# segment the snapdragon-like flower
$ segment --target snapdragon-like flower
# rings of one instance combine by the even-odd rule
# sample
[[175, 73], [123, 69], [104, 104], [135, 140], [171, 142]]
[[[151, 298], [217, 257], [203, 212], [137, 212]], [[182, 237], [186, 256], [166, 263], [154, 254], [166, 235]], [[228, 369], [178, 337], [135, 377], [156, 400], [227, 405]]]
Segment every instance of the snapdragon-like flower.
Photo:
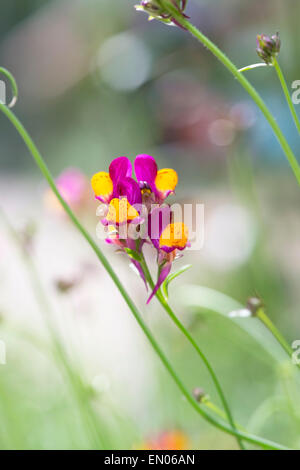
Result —
[[[77, 168], [68, 168], [62, 172], [56, 180], [57, 189], [74, 211], [83, 207], [88, 198], [88, 181], [85, 175]], [[64, 214], [64, 211], [60, 203], [51, 189], [47, 189], [44, 196], [45, 205], [50, 210], [58, 214]]]
[[155, 159], [149, 155], [142, 154], [137, 156], [134, 163], [135, 174], [137, 181], [132, 178], [132, 165], [126, 157], [120, 157], [113, 160], [109, 168], [109, 172], [101, 172], [94, 175], [91, 180], [96, 199], [100, 200], [104, 207], [98, 213], [107, 233], [106, 242], [116, 246], [121, 251], [128, 255], [147, 287], [147, 282], [143, 266], [143, 255], [142, 250], [144, 243], [151, 243], [156, 250], [157, 255], [158, 273], [157, 281], [149, 298], [148, 303], [152, 299], [170, 272], [174, 260], [178, 257], [178, 253], [182, 251], [189, 245], [188, 238], [188, 229], [183, 223], [173, 220], [173, 214], [169, 205], [165, 203], [166, 198], [175, 191], [178, 180], [177, 173], [172, 169], [158, 169]]
[[188, 238], [188, 228], [183, 222], [174, 222], [172, 212], [169, 206], [155, 207], [149, 215], [148, 222], [148, 234], [151, 241], [157, 252], [158, 276], [156, 284], [147, 302], [148, 304], [157, 292], [171, 271], [173, 261], [178, 257], [178, 252], [182, 251], [189, 245]]
[[101, 222], [105, 225], [120, 225], [139, 220], [139, 214], [133, 205], [141, 204], [142, 200], [140, 189], [138, 184], [132, 177], [132, 166], [130, 160], [125, 157], [120, 157], [113, 160], [109, 168], [109, 172], [100, 172], [95, 174], [90, 181], [95, 194], [95, 198], [108, 205], [107, 212]]
[[[149, 16], [149, 20], [157, 19], [167, 24], [176, 25], [183, 28], [161, 4], [160, 0], [142, 0], [139, 5], [135, 5], [136, 10], [146, 12]], [[186, 9], [187, 0], [170, 0], [182, 15], [183, 17], [188, 18], [184, 13], [185, 7]]]
[[155, 197], [155, 202], [161, 203], [171, 194], [174, 192], [178, 182], [178, 176], [175, 170], [171, 169], [164, 169], [158, 170], [158, 168], [155, 160], [151, 155], [142, 154], [137, 156], [134, 163], [135, 173], [136, 177], [143, 192], [151, 192]]
[[268, 65], [272, 64], [273, 58], [279, 54], [281, 46], [281, 41], [278, 32], [274, 35], [270, 36], [263, 34], [257, 35], [257, 47], [256, 51], [260, 58]]

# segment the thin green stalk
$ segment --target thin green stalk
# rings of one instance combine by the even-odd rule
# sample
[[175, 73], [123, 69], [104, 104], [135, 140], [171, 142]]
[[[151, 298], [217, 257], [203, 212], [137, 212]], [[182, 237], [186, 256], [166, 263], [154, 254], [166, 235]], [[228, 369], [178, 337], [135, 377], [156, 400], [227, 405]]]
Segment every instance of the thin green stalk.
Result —
[[273, 62], [274, 68], [275, 68], [279, 79], [284, 93], [291, 113], [296, 127], [300, 135], [300, 121], [291, 98], [290, 94], [285, 78], [279, 63], [276, 57], [273, 58]]
[[[157, 297], [159, 301], [171, 319], [178, 328], [184, 335], [196, 351], [202, 360], [210, 375], [212, 379], [220, 398], [222, 403], [228, 420], [233, 430], [237, 430], [236, 429], [233, 418], [228, 404], [221, 386], [219, 381], [207, 358], [198, 345], [194, 339], [184, 326], [179, 320], [171, 308], [162, 295], [161, 291], [157, 291]], [[241, 440], [237, 436], [237, 441], [241, 449], [244, 450], [244, 446]]]
[[34, 263], [26, 249], [23, 245], [17, 232], [10, 222], [4, 211], [0, 208], [0, 217], [18, 248], [20, 249], [24, 263], [29, 273], [35, 296], [41, 312], [49, 330], [52, 343], [52, 351], [58, 362], [63, 372], [68, 380], [70, 389], [77, 403], [83, 421], [86, 425], [87, 431], [89, 433], [92, 445], [96, 450], [99, 446], [99, 442], [105, 448], [106, 437], [101, 432], [97, 422], [94, 417], [94, 413], [86, 396], [86, 390], [79, 376], [68, 363], [65, 351], [59, 339], [56, 334], [54, 325], [51, 319], [51, 309]]
[[[200, 402], [204, 405], [209, 409], [213, 411], [216, 415], [220, 416], [221, 418], [225, 420], [227, 419], [226, 414], [222, 409], [221, 409], [214, 403], [208, 398], [210, 397], [204, 397], [202, 401]], [[235, 428], [246, 432], [246, 429], [241, 426], [237, 423], [235, 421]]]
[[286, 450], [286, 447], [263, 438], [255, 436], [239, 431], [235, 431], [226, 423], [220, 421], [198, 405], [183, 384], [156, 341], [141, 316], [138, 310], [128, 294], [126, 290], [103, 253], [93, 239], [80, 223], [68, 205], [59, 192], [45, 162], [30, 136], [16, 116], [4, 104], [0, 103], [0, 109], [13, 125], [19, 133], [41, 172], [45, 178], [64, 209], [75, 226], [86, 240], [112, 279], [148, 340], [164, 365], [177, 386], [188, 402], [195, 410], [200, 415], [207, 421], [221, 430], [229, 434], [234, 435], [253, 444], [257, 445], [265, 449], [274, 450]]
[[[293, 351], [291, 347], [277, 328], [270, 319], [262, 308], [261, 308], [257, 311], [256, 316], [268, 329], [276, 339], [289, 356], [290, 359], [292, 357]], [[300, 368], [300, 364], [298, 364], [299, 369]]]
[[287, 158], [299, 185], [300, 185], [300, 166], [292, 150], [282, 132], [276, 120], [268, 108], [259, 94], [246, 78], [226, 55], [208, 38], [185, 18], [180, 13], [169, 0], [159, 0], [164, 9], [168, 11], [176, 20], [181, 25], [187, 30], [213, 54], [231, 73], [240, 83], [249, 94], [265, 116], [278, 140]]
[[277, 396], [271, 396], [264, 401], [255, 411], [252, 415], [247, 425], [251, 429], [256, 432], [262, 428], [271, 417], [274, 417], [274, 414], [280, 411], [282, 412], [286, 412], [285, 404], [284, 400], [281, 399]]
[[[206, 356], [200, 348], [194, 339], [177, 317], [171, 308], [169, 304], [163, 295], [160, 289], [157, 292], [156, 296], [162, 306], [178, 329], [180, 330], [190, 343], [196, 351], [198, 355], [201, 359], [208, 371], [212, 379], [222, 403], [228, 420], [233, 430], [237, 430], [236, 429], [234, 422], [230, 409], [219, 381], [211, 365]], [[141, 264], [146, 278], [152, 290], [154, 289], [154, 283], [150, 272], [147, 265], [145, 258], [143, 256]], [[241, 440], [238, 437], [237, 440], [238, 444], [243, 451], [245, 449]]]
[[240, 69], [237, 70], [242, 73], [248, 71], [252, 70], [256, 68], [264, 67], [268, 67], [272, 66], [271, 64], [267, 64], [263, 62], [259, 62], [261, 63], [257, 63], [246, 66]]
[[13, 95], [11, 100], [9, 104], [8, 105], [9, 108], [11, 108], [16, 104], [18, 97], [18, 88], [17, 83], [15, 79], [11, 73], [6, 69], [2, 67], [0, 67], [0, 73], [4, 75], [9, 81], [11, 86]]

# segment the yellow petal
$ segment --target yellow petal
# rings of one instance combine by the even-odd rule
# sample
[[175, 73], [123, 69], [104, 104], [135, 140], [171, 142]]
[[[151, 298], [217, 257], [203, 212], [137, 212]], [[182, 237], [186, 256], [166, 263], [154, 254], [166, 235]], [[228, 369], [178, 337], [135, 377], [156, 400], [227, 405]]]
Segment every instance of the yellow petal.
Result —
[[183, 248], [187, 245], [188, 239], [188, 230], [187, 226], [183, 223], [178, 222], [174, 223], [168, 225], [163, 231], [160, 237], [159, 243], [160, 247], [166, 246], [167, 247]]
[[100, 172], [93, 175], [93, 176], [91, 180], [92, 189], [94, 190], [96, 196], [101, 197], [104, 201], [110, 197], [112, 195], [113, 191], [113, 183], [108, 172]]
[[119, 199], [115, 198], [110, 201], [108, 213], [106, 219], [109, 223], [116, 224], [121, 224], [133, 220], [139, 216], [138, 212], [137, 212], [133, 206], [131, 206], [127, 199], [128, 198], [123, 198]]
[[175, 170], [171, 169], [162, 169], [157, 172], [156, 180], [155, 178], [155, 184], [158, 191], [164, 193], [170, 191], [174, 191], [176, 186], [178, 182], [178, 176]]

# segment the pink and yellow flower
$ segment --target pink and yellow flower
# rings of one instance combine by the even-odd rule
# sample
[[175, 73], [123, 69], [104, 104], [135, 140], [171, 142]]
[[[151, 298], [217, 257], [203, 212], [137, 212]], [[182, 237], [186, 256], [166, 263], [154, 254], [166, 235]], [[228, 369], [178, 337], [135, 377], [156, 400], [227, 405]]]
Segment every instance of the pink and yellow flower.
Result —
[[174, 192], [178, 182], [178, 176], [175, 170], [167, 168], [159, 170], [158, 169], [155, 159], [149, 155], [141, 154], [136, 157], [134, 164], [136, 178], [140, 185], [141, 189], [153, 192], [156, 198], [157, 202], [163, 202], [168, 196]]
[[189, 245], [188, 236], [188, 228], [184, 223], [172, 221], [172, 213], [169, 206], [156, 207], [149, 215], [148, 222], [148, 234], [153, 246], [157, 249], [158, 277], [157, 282], [147, 302], [149, 303], [169, 274], [171, 270], [173, 261], [175, 260], [178, 250], [181, 251], [185, 249]]
[[[178, 180], [176, 171], [169, 168], [159, 170], [155, 159], [149, 155], [142, 154], [135, 157], [134, 168], [137, 182], [132, 178], [132, 165], [127, 157], [119, 157], [112, 161], [109, 168], [109, 172], [99, 172], [92, 177], [91, 183], [96, 198], [106, 205], [101, 221], [106, 227], [108, 235], [106, 240], [128, 254], [146, 285], [147, 283], [141, 260], [143, 256], [142, 251], [143, 243], [152, 243], [157, 252], [158, 274], [157, 282], [148, 300], [149, 303], [170, 272], [173, 262], [179, 251], [183, 251], [189, 245], [188, 238], [188, 230], [185, 224], [173, 220], [173, 215], [170, 206], [164, 203], [167, 197], [174, 193]], [[144, 237], [137, 239], [128, 236], [129, 230], [124, 232], [124, 225], [127, 230], [130, 225], [140, 229], [146, 226], [146, 230], [140, 230], [140, 233], [144, 233]]]
[[120, 225], [134, 221], [139, 218], [139, 214], [133, 205], [141, 204], [142, 200], [141, 192], [138, 184], [132, 177], [132, 166], [130, 160], [125, 157], [120, 157], [113, 160], [109, 168], [109, 172], [100, 172], [95, 174], [90, 181], [95, 194], [95, 198], [108, 205], [107, 213], [101, 222], [105, 225]]

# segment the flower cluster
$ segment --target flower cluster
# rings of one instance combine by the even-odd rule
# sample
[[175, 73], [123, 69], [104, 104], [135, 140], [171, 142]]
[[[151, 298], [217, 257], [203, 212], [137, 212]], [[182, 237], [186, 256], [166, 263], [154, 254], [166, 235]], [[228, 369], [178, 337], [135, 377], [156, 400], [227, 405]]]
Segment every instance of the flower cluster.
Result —
[[[158, 19], [168, 24], [174, 24], [182, 28], [182, 27], [171, 14], [167, 11], [165, 9], [161, 4], [160, 0], [142, 0], [139, 5], [135, 6], [136, 10], [146, 12], [149, 16], [149, 20]], [[172, 3], [177, 10], [181, 13], [183, 17], [188, 17], [184, 13], [185, 7], [186, 9], [187, 0], [171, 0]]]
[[270, 65], [272, 62], [274, 57], [276, 57], [280, 51], [281, 45], [281, 41], [278, 32], [274, 35], [270, 36], [263, 34], [257, 35], [257, 47], [256, 51], [259, 56], [266, 64]]
[[120, 157], [113, 160], [109, 167], [109, 172], [99, 172], [92, 177], [91, 184], [96, 197], [102, 204], [98, 212], [101, 222], [105, 226], [107, 234], [106, 242], [114, 245], [130, 257], [147, 287], [147, 281], [143, 267], [143, 255], [142, 250], [144, 243], [151, 243], [156, 250], [158, 267], [158, 277], [155, 287], [148, 300], [148, 303], [155, 294], [170, 272], [174, 260], [178, 252], [183, 250], [189, 245], [187, 227], [181, 222], [174, 221], [174, 217], [170, 206], [165, 203], [166, 198], [175, 191], [178, 180], [177, 173], [172, 169], [158, 169], [155, 159], [148, 155], [143, 154], [137, 156], [134, 163], [134, 169], [136, 180], [132, 177], [133, 169], [130, 160], [126, 157]]

